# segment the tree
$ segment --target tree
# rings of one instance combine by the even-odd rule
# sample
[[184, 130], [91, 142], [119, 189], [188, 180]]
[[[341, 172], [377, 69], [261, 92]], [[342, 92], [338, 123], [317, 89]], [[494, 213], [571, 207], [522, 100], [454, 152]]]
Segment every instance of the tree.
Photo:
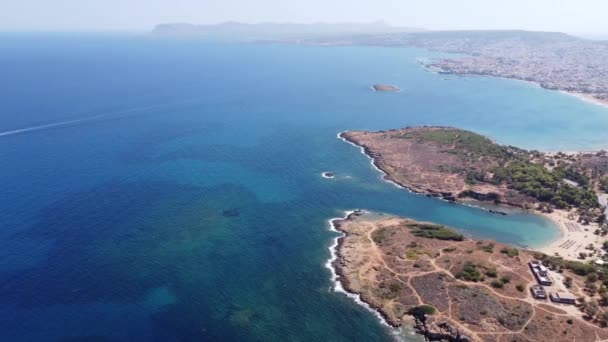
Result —
[[598, 280], [598, 276], [597, 273], [589, 273], [586, 277], [586, 282], [589, 283], [594, 283]]
[[597, 292], [597, 287], [596, 283], [586, 283], [586, 289], [588, 293], [592, 296], [594, 296]]
[[436, 310], [433, 306], [424, 304], [412, 308], [408, 310], [408, 314], [409, 314], [423, 321], [425, 320], [427, 315], [431, 315], [435, 314]]
[[600, 325], [600, 326], [604, 327], [608, 326], [608, 312], [601, 312], [597, 317], [598, 321]]
[[599, 306], [596, 300], [590, 299], [589, 301], [585, 301], [583, 306], [583, 310], [586, 315], [591, 319], [593, 319], [598, 312], [599, 310]]
[[604, 306], [608, 306], [608, 292], [603, 292], [599, 294], [601, 297], [599, 301], [599, 305]]
[[566, 288], [571, 288], [573, 280], [572, 277], [568, 276], [566, 276], [564, 282], [564, 286], [565, 284]]

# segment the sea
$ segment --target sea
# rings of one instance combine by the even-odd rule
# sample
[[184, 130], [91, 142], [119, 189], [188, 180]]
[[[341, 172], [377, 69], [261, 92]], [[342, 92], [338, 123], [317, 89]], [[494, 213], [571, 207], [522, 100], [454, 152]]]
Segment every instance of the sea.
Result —
[[[387, 328], [372, 312], [336, 290], [326, 265], [336, 233], [331, 231], [328, 220], [358, 208], [450, 225], [468, 236], [533, 248], [557, 239], [559, 230], [542, 217], [518, 211], [503, 217], [478, 208], [452, 204], [410, 193], [386, 182], [359, 149], [337, 138], [338, 133], [347, 130], [378, 130], [418, 125], [450, 125], [483, 133], [501, 143], [548, 151], [596, 150], [607, 147], [608, 113], [606, 108], [524, 82], [494, 78], [443, 75], [427, 71], [416, 60], [446, 55], [419, 49], [371, 47], [324, 47], [270, 44], [246, 44], [157, 39], [144, 35], [3, 33], [0, 38], [0, 341], [357, 341], [418, 340], [409, 331]], [[401, 92], [381, 93], [370, 90], [375, 82], [399, 85]], [[320, 176], [327, 171], [336, 174], [332, 180]]]

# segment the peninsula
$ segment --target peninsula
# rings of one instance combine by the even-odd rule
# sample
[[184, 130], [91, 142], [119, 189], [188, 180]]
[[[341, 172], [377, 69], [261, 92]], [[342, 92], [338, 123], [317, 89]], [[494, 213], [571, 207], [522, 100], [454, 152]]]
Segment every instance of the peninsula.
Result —
[[[561, 153], [552, 154], [525, 150], [511, 146], [502, 146], [481, 135], [468, 131], [450, 127], [437, 127], [423, 126], [376, 132], [354, 131], [340, 133], [340, 137], [349, 142], [362, 148], [378, 168], [386, 174], [384, 178], [412, 191], [456, 202], [480, 201], [537, 211], [558, 223], [563, 232], [559, 244], [551, 246], [545, 252], [571, 258], [599, 256], [603, 254], [600, 236], [605, 235], [608, 229], [605, 225], [606, 217], [598, 201], [598, 192], [605, 191], [608, 180], [608, 155], [603, 152], [568, 155]], [[592, 232], [586, 232], [581, 226], [592, 228]], [[560, 246], [571, 240], [572, 244], [568, 247]], [[593, 249], [584, 249], [593, 244]]]
[[[575, 262], [567, 262], [538, 253], [524, 251], [489, 241], [473, 241], [446, 227], [414, 220], [355, 210], [344, 219], [333, 220], [332, 225], [344, 235], [338, 240], [336, 257], [332, 265], [338, 276], [338, 280], [346, 290], [359, 295], [361, 300], [380, 313], [387, 323], [395, 327], [412, 326], [429, 341], [595, 341], [608, 339], [608, 330], [602, 329], [608, 322], [608, 298], [599, 276], [607, 273], [601, 267]], [[543, 272], [544, 285], [540, 285], [533, 272]], [[598, 286], [604, 289], [601, 296], [597, 293]]]

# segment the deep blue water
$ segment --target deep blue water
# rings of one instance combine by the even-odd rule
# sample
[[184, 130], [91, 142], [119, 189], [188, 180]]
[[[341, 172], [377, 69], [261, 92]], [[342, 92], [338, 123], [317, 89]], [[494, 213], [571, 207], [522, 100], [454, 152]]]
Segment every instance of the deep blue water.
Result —
[[[521, 82], [487, 78], [464, 78], [427, 73], [416, 64], [416, 58], [437, 55], [422, 50], [357, 47], [332, 48], [266, 45], [228, 45], [115, 36], [37, 35], [0, 35], [0, 132], [34, 129], [0, 136], [0, 341], [72, 341], [87, 337], [97, 341], [239, 341], [386, 340], [392, 335], [375, 317], [342, 295], [331, 291], [330, 274], [324, 267], [333, 236], [326, 221], [351, 208], [363, 208], [449, 224], [475, 237], [490, 238], [518, 245], [539, 245], [557, 237], [557, 231], [541, 217], [520, 213], [504, 217], [407, 193], [383, 181], [359, 150], [335, 138], [338, 132], [349, 129], [381, 129], [423, 124], [453, 125], [486, 133], [500, 142], [547, 150], [605, 148], [608, 110]], [[368, 86], [377, 82], [397, 84], [404, 90], [399, 93], [373, 93]], [[338, 178], [328, 181], [319, 176], [322, 171], [334, 171]], [[35, 127], [64, 122], [68, 124], [39, 128]]]

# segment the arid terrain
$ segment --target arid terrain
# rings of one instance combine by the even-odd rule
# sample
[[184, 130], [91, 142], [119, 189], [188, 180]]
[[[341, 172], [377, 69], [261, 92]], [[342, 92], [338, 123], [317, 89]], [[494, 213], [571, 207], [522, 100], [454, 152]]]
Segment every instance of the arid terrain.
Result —
[[[569, 278], [571, 283], [567, 290], [579, 298], [579, 306], [553, 303], [547, 300], [535, 300], [530, 293], [530, 288], [536, 281], [528, 266], [530, 259], [545, 257], [489, 241], [472, 241], [445, 227], [381, 214], [357, 211], [342, 220], [333, 221], [334, 227], [345, 234], [338, 242], [337, 258], [333, 264], [341, 282], [348, 291], [359, 294], [363, 300], [380, 312], [387, 322], [394, 326], [412, 325], [429, 340], [464, 341], [595, 341], [608, 340], [608, 330], [599, 327], [606, 324], [604, 311], [595, 302], [594, 309], [588, 309], [597, 294], [586, 296], [583, 288], [589, 280], [582, 277], [574, 264], [562, 267], [560, 271], [549, 263], [557, 283], [564, 277]], [[560, 290], [565, 285], [555, 284]]]

